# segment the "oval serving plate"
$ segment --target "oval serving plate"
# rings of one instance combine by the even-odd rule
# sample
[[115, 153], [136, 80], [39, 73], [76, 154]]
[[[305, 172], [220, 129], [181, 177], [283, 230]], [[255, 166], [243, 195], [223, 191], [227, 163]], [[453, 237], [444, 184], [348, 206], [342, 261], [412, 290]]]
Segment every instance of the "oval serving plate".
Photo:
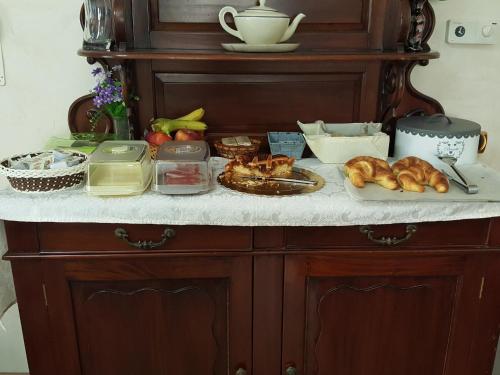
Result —
[[298, 195], [315, 192], [323, 188], [325, 184], [325, 180], [317, 174], [308, 170], [294, 167], [291, 176], [287, 176], [287, 178], [302, 180], [309, 180], [317, 182], [316, 185], [311, 185], [288, 183], [274, 181], [256, 180], [241, 178], [239, 178], [233, 174], [231, 178], [226, 178], [225, 172], [223, 172], [217, 177], [217, 181], [223, 186], [232, 190], [250, 194], [272, 196]]

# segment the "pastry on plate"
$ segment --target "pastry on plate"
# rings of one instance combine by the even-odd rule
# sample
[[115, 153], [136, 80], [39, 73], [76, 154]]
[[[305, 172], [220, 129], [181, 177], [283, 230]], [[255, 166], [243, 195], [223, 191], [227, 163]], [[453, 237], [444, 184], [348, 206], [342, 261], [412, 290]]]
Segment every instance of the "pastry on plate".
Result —
[[446, 193], [449, 189], [449, 182], [445, 174], [435, 168], [428, 162], [416, 157], [407, 157], [393, 164], [392, 169], [401, 187], [405, 190], [415, 192], [425, 192], [425, 185], [428, 185], [434, 188], [438, 193]]
[[294, 162], [295, 162], [295, 158], [291, 158], [286, 156], [276, 156], [268, 155], [267, 158], [260, 160], [257, 156], [252, 158], [244, 156], [240, 156], [233, 160], [232, 160], [226, 165], [225, 170], [226, 174], [230, 174], [234, 173], [239, 175], [255, 177], [287, 177], [291, 175]]
[[359, 188], [363, 188], [366, 182], [370, 182], [375, 183], [387, 189], [395, 190], [399, 188], [398, 182], [391, 169], [391, 168], [387, 162], [383, 160], [367, 156], [359, 156], [347, 162], [344, 167], [344, 172], [354, 186]]
[[428, 185], [432, 187], [439, 193], [444, 193], [448, 192], [450, 185], [445, 174], [435, 168], [428, 162], [414, 156], [410, 156], [400, 160], [392, 165], [392, 169], [397, 178], [400, 185], [405, 190], [421, 193], [425, 191], [425, 185]]

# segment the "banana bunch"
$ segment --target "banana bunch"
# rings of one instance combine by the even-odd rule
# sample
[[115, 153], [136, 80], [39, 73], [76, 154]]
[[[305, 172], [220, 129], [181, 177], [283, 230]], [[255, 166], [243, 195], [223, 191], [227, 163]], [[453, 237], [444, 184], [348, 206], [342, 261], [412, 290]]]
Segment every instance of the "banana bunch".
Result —
[[182, 129], [187, 129], [197, 131], [204, 131], [207, 129], [207, 125], [201, 121], [205, 113], [204, 108], [200, 108], [186, 115], [176, 119], [159, 118], [154, 120], [151, 125], [152, 128], [155, 132], [160, 131], [166, 134], [170, 135], [171, 132]]

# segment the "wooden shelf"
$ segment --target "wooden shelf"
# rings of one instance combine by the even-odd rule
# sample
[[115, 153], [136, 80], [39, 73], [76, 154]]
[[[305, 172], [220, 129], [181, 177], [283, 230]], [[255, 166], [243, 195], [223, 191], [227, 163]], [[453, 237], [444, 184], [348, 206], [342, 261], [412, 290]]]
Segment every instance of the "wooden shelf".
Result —
[[418, 61], [436, 59], [440, 57], [440, 53], [435, 51], [410, 53], [394, 51], [376, 51], [372, 50], [362, 51], [310, 51], [302, 50], [291, 53], [236, 53], [213, 50], [174, 50], [152, 49], [141, 49], [121, 51], [98, 51], [79, 49], [78, 55], [90, 58], [101, 59], [128, 60], [165, 60], [188, 61], [274, 61], [297, 62], [314, 62], [321, 61], [325, 62], [346, 61]]

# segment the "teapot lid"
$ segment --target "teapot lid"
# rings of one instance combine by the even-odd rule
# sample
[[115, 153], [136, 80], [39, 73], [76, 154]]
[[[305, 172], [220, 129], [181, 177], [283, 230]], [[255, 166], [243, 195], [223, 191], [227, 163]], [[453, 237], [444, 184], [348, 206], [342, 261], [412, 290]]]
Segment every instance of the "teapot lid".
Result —
[[238, 14], [236, 17], [256, 17], [277, 18], [289, 18], [289, 16], [285, 14], [281, 13], [274, 9], [266, 6], [266, 0], [259, 0], [259, 5], [249, 8], [243, 12]]

